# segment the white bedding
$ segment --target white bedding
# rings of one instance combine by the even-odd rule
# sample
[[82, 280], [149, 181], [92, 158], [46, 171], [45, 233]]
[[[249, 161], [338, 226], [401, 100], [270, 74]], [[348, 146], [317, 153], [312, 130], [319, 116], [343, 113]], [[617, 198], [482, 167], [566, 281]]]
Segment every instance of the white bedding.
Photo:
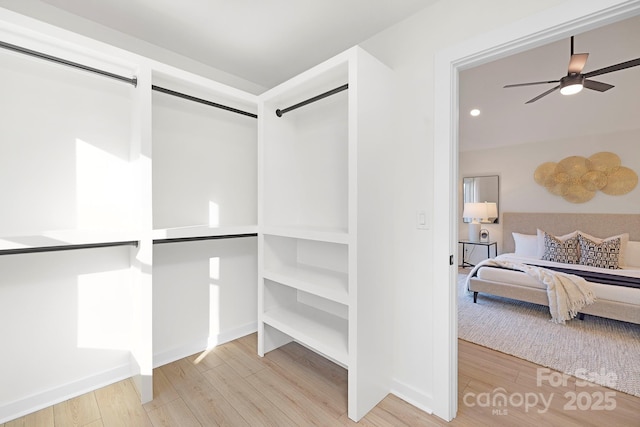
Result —
[[[577, 269], [588, 271], [594, 271], [631, 277], [640, 278], [640, 267], [628, 267], [616, 270], [605, 269], [580, 265], [570, 265], [542, 260], [534, 258], [516, 256], [515, 254], [502, 254], [494, 259], [512, 262], [531, 264], [535, 265]], [[527, 274], [517, 271], [495, 268], [480, 268], [477, 275], [481, 279], [492, 281], [515, 284], [523, 286], [527, 286], [544, 290], [546, 286]], [[640, 290], [635, 288], [595, 283], [590, 282], [593, 284], [593, 291], [596, 296], [596, 300], [601, 299], [640, 305]]]

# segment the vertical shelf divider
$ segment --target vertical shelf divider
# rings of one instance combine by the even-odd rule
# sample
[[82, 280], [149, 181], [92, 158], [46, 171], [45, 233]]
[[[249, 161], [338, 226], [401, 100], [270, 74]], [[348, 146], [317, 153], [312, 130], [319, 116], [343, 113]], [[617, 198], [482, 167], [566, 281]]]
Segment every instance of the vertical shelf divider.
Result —
[[153, 400], [153, 317], [152, 313], [153, 285], [152, 271], [153, 263], [152, 209], [151, 140], [151, 69], [143, 65], [138, 71], [138, 87], [135, 93], [132, 111], [133, 116], [132, 145], [130, 154], [136, 179], [134, 192], [137, 205], [134, 211], [136, 215], [135, 221], [141, 237], [138, 248], [131, 249], [132, 283], [133, 312], [132, 343], [132, 351], [133, 367], [138, 370], [132, 373], [142, 404]]

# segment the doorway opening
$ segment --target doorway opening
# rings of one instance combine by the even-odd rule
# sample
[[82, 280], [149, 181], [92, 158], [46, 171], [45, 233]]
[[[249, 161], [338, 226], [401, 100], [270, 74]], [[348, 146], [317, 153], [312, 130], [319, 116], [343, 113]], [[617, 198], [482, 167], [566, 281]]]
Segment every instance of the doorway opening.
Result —
[[[459, 100], [458, 73], [463, 70], [548, 43], [570, 37], [572, 33], [585, 31], [640, 14], [640, 0], [628, 3], [618, 2], [604, 7], [600, 4], [581, 4], [581, 9], [558, 6], [495, 32], [478, 37], [468, 42], [439, 52], [435, 61], [435, 87], [434, 176], [448, 177], [448, 183], [434, 187], [434, 206], [442, 207], [434, 212], [434, 232], [433, 237], [434, 253], [450, 259], [450, 263], [438, 262], [434, 263], [433, 279], [435, 284], [433, 304], [434, 318], [445, 319], [445, 326], [434, 330], [434, 347], [438, 349], [434, 354], [434, 387], [440, 392], [434, 395], [433, 408], [435, 414], [447, 420], [454, 419], [458, 409], [457, 368], [457, 288], [456, 284], [458, 272], [456, 257], [458, 242], [458, 177], [459, 132], [458, 127], [458, 114]], [[449, 250], [445, 255], [443, 248]]]

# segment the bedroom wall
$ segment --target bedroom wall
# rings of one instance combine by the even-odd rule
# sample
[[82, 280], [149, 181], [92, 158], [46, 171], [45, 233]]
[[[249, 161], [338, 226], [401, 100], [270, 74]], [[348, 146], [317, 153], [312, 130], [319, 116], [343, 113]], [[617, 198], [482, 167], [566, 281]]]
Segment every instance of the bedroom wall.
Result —
[[[534, 181], [533, 176], [535, 169], [541, 164], [548, 161], [557, 162], [566, 157], [576, 155], [587, 157], [598, 152], [605, 151], [616, 153], [622, 160], [622, 165], [630, 168], [640, 175], [640, 157], [637, 153], [640, 136], [640, 129], [635, 129], [597, 135], [589, 135], [575, 138], [533, 142], [528, 144], [492, 149], [461, 152], [459, 156], [459, 171], [460, 179], [465, 176], [496, 174], [500, 175], [500, 196], [501, 212], [546, 212], [569, 213], [640, 213], [640, 186], [623, 196], [610, 196], [598, 191], [594, 198], [587, 202], [577, 204], [571, 203], [559, 196], [555, 196]], [[489, 230], [491, 238], [498, 241], [500, 253], [502, 238], [502, 226], [498, 224], [489, 224], [483, 227]], [[459, 232], [463, 237], [467, 232], [467, 225], [459, 219]], [[462, 189], [460, 184], [458, 200], [462, 200]]]

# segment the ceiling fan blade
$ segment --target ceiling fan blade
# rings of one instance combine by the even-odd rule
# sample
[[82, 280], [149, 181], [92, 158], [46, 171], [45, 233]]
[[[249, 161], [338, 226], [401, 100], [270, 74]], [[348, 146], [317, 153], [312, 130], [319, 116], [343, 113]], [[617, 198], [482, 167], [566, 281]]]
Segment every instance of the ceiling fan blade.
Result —
[[584, 74], [584, 77], [587, 78], [612, 72], [640, 65], [640, 57], [632, 60], [624, 62], [614, 65], [595, 70]]
[[586, 63], [587, 59], [589, 55], [588, 53], [581, 53], [579, 54], [575, 54], [571, 55], [571, 57], [568, 68], [568, 73], [573, 74], [577, 74], [581, 73]]
[[606, 91], [614, 87], [613, 85], [592, 80], [589, 80], [585, 79], [583, 83], [583, 87], [601, 92], [602, 92]]
[[547, 95], [560, 88], [560, 86], [559, 85], [545, 92], [530, 100], [525, 103], [526, 104], [532, 103]]
[[526, 86], [542, 84], [559, 83], [559, 80], [554, 80], [552, 81], [546, 81], [534, 82], [526, 83], [514, 84], [506, 85], [502, 88], [506, 88], [517, 87]]

